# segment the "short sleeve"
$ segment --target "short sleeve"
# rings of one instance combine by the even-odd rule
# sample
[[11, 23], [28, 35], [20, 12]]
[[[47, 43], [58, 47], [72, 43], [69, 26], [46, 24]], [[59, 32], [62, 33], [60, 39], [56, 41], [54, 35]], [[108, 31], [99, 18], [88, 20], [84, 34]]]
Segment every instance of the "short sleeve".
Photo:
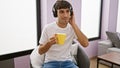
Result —
[[48, 41], [47, 28], [45, 27], [42, 31], [42, 33], [40, 39], [39, 44], [43, 44], [47, 41]]

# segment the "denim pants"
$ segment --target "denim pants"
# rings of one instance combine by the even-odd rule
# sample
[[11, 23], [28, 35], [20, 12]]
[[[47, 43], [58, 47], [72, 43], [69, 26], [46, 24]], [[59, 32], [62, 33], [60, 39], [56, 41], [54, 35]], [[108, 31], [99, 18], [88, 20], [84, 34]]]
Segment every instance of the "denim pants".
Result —
[[48, 62], [43, 64], [43, 68], [78, 68], [73, 62], [68, 60], [69, 61], [54, 61]]

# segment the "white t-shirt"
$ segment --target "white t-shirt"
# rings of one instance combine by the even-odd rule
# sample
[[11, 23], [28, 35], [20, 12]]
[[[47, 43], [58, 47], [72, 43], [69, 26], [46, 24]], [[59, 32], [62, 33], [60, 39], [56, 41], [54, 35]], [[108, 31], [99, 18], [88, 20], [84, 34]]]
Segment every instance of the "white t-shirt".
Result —
[[45, 53], [45, 62], [54, 61], [60, 61], [71, 60], [72, 62], [71, 54], [70, 56], [70, 51], [72, 43], [72, 42], [76, 37], [76, 36], [72, 27], [70, 24], [66, 25], [68, 26], [64, 28], [60, 28], [56, 23], [57, 22], [52, 22], [54, 23], [51, 23], [45, 26], [45, 28], [43, 29], [41, 37], [39, 43], [42, 44], [46, 43], [49, 39], [50, 38], [55, 34], [58, 33], [65, 33], [66, 35], [66, 37], [64, 45], [55, 44], [51, 46], [49, 50]]

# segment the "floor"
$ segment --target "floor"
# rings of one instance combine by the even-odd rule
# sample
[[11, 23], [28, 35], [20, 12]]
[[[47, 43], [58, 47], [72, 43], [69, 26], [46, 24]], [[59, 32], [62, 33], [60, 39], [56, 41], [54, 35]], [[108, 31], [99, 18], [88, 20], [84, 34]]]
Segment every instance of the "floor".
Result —
[[[92, 58], [90, 61], [90, 68], [97, 68], [97, 59], [96, 58]], [[103, 64], [99, 64], [99, 68], [110, 68], [110, 67]]]

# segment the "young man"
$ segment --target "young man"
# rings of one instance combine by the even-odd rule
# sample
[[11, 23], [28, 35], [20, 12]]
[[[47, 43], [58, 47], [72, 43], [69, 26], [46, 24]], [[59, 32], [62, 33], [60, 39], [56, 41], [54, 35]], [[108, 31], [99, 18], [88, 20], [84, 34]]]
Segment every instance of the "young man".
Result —
[[[77, 25], [76, 25], [74, 16], [73, 9], [70, 3], [64, 0], [60, 1], [57, 1], [54, 5], [52, 10], [53, 12], [54, 17], [57, 17], [57, 21], [49, 24], [44, 28], [42, 33], [40, 41], [39, 54], [45, 54], [45, 62], [43, 66], [43, 68], [77, 68], [77, 67], [72, 61], [71, 55], [70, 54], [70, 50], [72, 43], [74, 39], [77, 39], [80, 44], [84, 47], [87, 47], [88, 45], [88, 40], [86, 36], [81, 32]], [[56, 34], [58, 33], [65, 33], [66, 35], [65, 43], [62, 45], [57, 44], [57, 39], [55, 35]]]

